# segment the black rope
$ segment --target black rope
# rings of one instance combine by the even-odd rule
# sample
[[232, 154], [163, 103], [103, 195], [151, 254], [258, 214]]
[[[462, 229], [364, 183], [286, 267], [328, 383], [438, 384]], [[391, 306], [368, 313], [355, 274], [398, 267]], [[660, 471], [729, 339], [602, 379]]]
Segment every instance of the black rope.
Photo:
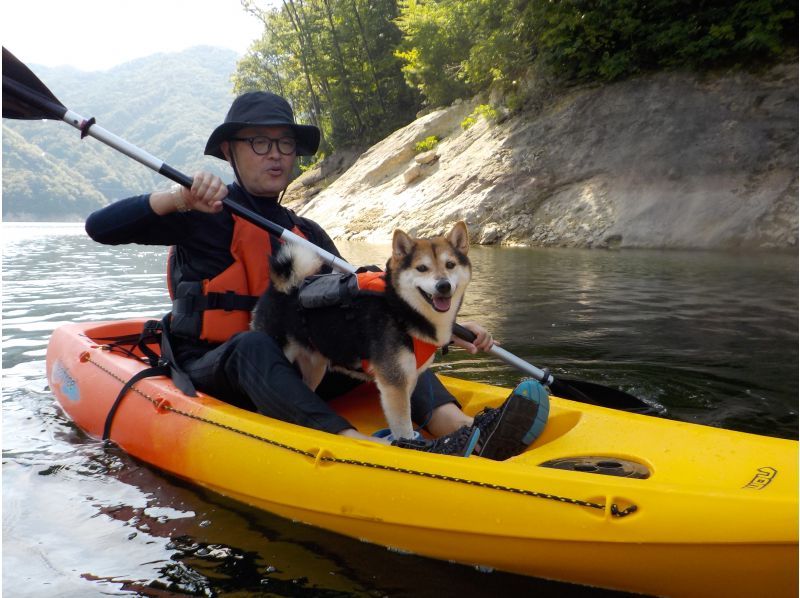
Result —
[[114, 418], [122, 400], [135, 383], [142, 379], [147, 377], [163, 375], [168, 376], [170, 372], [169, 366], [165, 364], [158, 366], [147, 368], [139, 372], [129, 379], [122, 387], [106, 417], [103, 432], [102, 440], [106, 441], [110, 439], [110, 433]]
[[[606, 507], [604, 504], [529, 490], [445, 475], [377, 463], [327, 456], [323, 456], [318, 459], [324, 462], [350, 465], [456, 483], [531, 497], [557, 501], [563, 503], [605, 511]], [[160, 410], [167, 411], [204, 423], [313, 459], [317, 459], [319, 454], [295, 447], [203, 417], [172, 407], [169, 403], [149, 396], [140, 390], [132, 389]], [[612, 516], [619, 518], [629, 515], [637, 511], [638, 507], [633, 505], [621, 510], [615, 504], [611, 504], [609, 510]], [[121, 398], [133, 385], [137, 381], [136, 376], [126, 383], [112, 408], [112, 412], [116, 410]], [[89, 362], [120, 382], [124, 380], [100, 364], [88, 358]], [[148, 376], [142, 375], [140, 379]], [[141, 374], [149, 370], [144, 370]]]

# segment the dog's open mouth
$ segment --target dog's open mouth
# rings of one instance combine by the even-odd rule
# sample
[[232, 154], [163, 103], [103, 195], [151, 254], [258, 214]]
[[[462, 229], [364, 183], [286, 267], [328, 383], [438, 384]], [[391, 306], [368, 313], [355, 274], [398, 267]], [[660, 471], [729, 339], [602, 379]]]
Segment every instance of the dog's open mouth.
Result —
[[446, 312], [450, 309], [452, 296], [447, 296], [435, 294], [433, 295], [427, 293], [420, 288], [418, 288], [419, 292], [428, 303], [438, 312]]

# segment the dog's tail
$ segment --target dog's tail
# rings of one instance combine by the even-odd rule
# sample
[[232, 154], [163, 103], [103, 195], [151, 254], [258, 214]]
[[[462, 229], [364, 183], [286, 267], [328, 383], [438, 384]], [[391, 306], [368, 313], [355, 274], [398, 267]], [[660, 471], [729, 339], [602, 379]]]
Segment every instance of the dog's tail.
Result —
[[323, 267], [323, 260], [315, 253], [306, 247], [291, 243], [286, 243], [281, 248], [270, 260], [270, 274], [271, 284], [276, 291], [283, 293], [288, 293], [298, 286], [307, 277], [317, 273]]

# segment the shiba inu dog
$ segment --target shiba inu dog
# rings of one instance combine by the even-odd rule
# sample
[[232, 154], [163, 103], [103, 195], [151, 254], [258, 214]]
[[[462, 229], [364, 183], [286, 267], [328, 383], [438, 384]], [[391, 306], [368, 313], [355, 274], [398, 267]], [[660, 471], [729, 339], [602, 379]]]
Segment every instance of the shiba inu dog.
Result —
[[[469, 243], [465, 222], [457, 222], [447, 235], [428, 239], [413, 238], [401, 230], [394, 231], [391, 256], [383, 274], [369, 273], [365, 275], [335, 274], [313, 276], [322, 266], [321, 258], [306, 248], [287, 244], [271, 259], [270, 287], [259, 300], [253, 312], [252, 329], [266, 332], [278, 341], [289, 361], [297, 365], [307, 385], [315, 390], [329, 366], [359, 378], [374, 379], [379, 390], [384, 414], [394, 439], [413, 438], [410, 397], [419, 376], [432, 362], [436, 348], [446, 346], [452, 337], [452, 328], [471, 277], [471, 265], [467, 256]], [[363, 286], [366, 278], [370, 279], [368, 287]]]

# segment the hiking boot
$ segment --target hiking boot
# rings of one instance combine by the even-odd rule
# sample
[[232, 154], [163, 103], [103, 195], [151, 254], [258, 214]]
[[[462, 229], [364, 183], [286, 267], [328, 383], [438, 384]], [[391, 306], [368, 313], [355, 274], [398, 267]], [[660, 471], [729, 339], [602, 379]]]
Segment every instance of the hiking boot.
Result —
[[505, 460], [520, 453], [537, 439], [543, 430], [549, 414], [549, 396], [547, 390], [536, 380], [525, 380], [518, 385], [500, 408], [487, 408], [475, 416], [473, 427], [480, 429], [480, 437], [475, 454], [494, 460]]
[[444, 436], [431, 440], [422, 438], [418, 439], [407, 439], [403, 438], [393, 441], [391, 445], [421, 451], [439, 454], [466, 457], [472, 454], [479, 438], [480, 432], [477, 428], [473, 427], [464, 426], [453, 432]]

